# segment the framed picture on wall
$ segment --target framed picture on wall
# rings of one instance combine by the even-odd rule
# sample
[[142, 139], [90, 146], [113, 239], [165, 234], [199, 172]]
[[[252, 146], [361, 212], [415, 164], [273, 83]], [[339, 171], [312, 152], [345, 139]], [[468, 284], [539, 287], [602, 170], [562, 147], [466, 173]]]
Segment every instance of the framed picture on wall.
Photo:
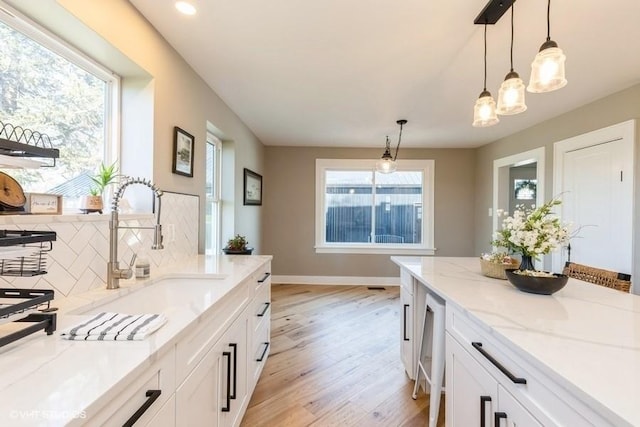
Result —
[[244, 167], [244, 205], [262, 205], [262, 176]]
[[174, 127], [174, 143], [172, 172], [173, 173], [189, 177], [193, 177], [194, 147], [194, 137], [189, 133], [178, 127]]

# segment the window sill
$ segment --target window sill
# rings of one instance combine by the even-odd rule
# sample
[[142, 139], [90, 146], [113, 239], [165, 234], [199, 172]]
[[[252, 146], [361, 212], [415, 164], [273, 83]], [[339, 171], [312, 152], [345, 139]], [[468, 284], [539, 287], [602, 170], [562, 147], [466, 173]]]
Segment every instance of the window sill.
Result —
[[332, 246], [324, 245], [322, 246], [316, 246], [315, 249], [316, 253], [352, 254], [371, 254], [394, 255], [413, 255], [422, 256], [435, 255], [436, 248], [421, 247], [417, 246], [411, 247], [392, 245], [382, 247], [380, 246], [355, 246], [351, 245], [347, 246]]
[[[108, 222], [111, 218], [110, 213], [100, 214], [67, 214], [57, 215], [35, 214], [9, 215], [0, 215], [0, 225], [24, 225], [50, 223], [67, 223], [90, 222]], [[131, 214], [119, 214], [119, 220], [150, 219], [155, 218], [153, 213], [133, 213]]]

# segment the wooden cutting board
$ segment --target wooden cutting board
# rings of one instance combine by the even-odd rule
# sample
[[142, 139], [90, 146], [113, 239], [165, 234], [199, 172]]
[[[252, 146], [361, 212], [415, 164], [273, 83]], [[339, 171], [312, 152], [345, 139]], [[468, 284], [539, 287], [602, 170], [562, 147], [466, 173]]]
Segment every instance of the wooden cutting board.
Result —
[[5, 173], [0, 172], [0, 206], [14, 209], [23, 207], [26, 202], [26, 198], [23, 189], [17, 181]]

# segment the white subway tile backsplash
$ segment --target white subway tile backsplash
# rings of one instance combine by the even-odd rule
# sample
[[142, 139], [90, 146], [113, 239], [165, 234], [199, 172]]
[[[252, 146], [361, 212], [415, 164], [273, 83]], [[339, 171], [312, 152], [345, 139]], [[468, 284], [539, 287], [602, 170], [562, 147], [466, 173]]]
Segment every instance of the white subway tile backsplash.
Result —
[[[106, 285], [106, 264], [109, 257], [109, 213], [101, 215], [95, 214], [71, 216], [8, 216], [0, 217], [0, 228], [10, 230], [49, 230], [57, 232], [57, 240], [53, 242], [52, 250], [47, 253], [47, 274], [38, 276], [24, 277], [0, 276], [0, 288], [35, 288], [54, 289], [57, 296], [69, 296]], [[172, 223], [175, 228], [175, 241], [169, 242], [165, 239], [163, 250], [156, 251], [150, 250], [153, 240], [153, 230], [122, 230], [119, 234], [119, 259], [121, 263], [128, 263], [134, 253], [149, 259], [152, 267], [192, 257], [198, 253], [199, 198], [195, 196], [164, 192], [162, 199], [161, 223], [165, 226]], [[121, 215], [121, 225], [151, 227], [156, 223], [153, 215]]]

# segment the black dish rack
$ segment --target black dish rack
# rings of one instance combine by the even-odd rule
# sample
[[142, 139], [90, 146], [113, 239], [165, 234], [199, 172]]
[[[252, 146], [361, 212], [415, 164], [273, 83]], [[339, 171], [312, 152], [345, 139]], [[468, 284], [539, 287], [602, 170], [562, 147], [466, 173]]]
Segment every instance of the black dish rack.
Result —
[[[54, 297], [54, 290], [48, 290], [6, 289], [0, 289], [0, 320], [7, 320], [12, 319], [13, 322], [27, 322], [32, 324], [24, 328], [0, 337], [0, 347], [4, 346], [26, 336], [41, 330], [45, 331], [47, 335], [51, 335], [56, 329], [57, 317], [55, 311], [56, 309], [50, 307], [50, 302]], [[25, 315], [23, 318], [17, 318], [21, 315]], [[32, 311], [38, 311], [33, 314]]]
[[[56, 309], [50, 307], [50, 302], [54, 297], [54, 290], [21, 289], [3, 288], [0, 292], [0, 324], [11, 322], [23, 322], [30, 323], [30, 325], [0, 337], [0, 347], [4, 346], [26, 336], [41, 330], [45, 331], [47, 335], [51, 335], [56, 329]], [[0, 247], [13, 247], [22, 255], [9, 258], [11, 252], [2, 255], [7, 259], [0, 259], [0, 275], [22, 277], [46, 274], [46, 253], [52, 250], [52, 242], [56, 240], [56, 233], [48, 231], [0, 230]]]
[[51, 231], [2, 230], [0, 230], [0, 247], [9, 247], [32, 249], [28, 255], [20, 256], [14, 258], [0, 259], [0, 275], [11, 276], [25, 277], [46, 274], [46, 270], [47, 252], [52, 251], [52, 242], [56, 240], [56, 233]]

